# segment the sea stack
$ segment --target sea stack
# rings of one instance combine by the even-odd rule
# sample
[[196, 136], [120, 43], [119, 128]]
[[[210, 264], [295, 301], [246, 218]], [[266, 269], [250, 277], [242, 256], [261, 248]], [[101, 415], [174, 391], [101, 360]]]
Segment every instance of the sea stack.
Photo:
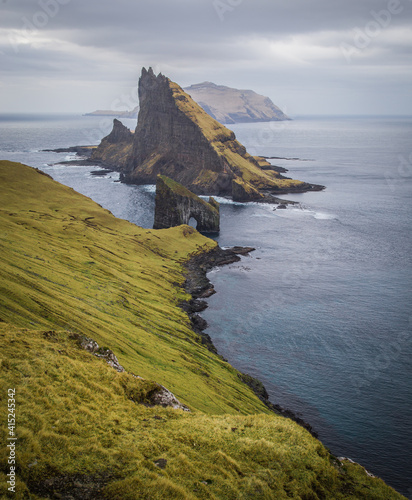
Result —
[[197, 230], [201, 232], [219, 232], [220, 221], [219, 210], [219, 203], [214, 198], [210, 197], [208, 202], [198, 197], [180, 184], [165, 176], [159, 175], [157, 179], [156, 188], [155, 208], [154, 229], [162, 229], [177, 226], [183, 224], [189, 224], [190, 219], [193, 218], [197, 221]]
[[[121, 171], [121, 180], [126, 183], [139, 184], [155, 184], [159, 174], [168, 176], [196, 194], [230, 196], [235, 201], [263, 201], [267, 195], [294, 192], [303, 192], [313, 189], [324, 188], [284, 177], [274, 170], [263, 170], [270, 164], [261, 157], [253, 157], [247, 152], [245, 147], [236, 140], [235, 134], [210, 116], [178, 85], [160, 73], [156, 76], [151, 68], [147, 71], [144, 67], [139, 82], [139, 95], [140, 107], [137, 126], [134, 134], [118, 130], [116, 134], [111, 133], [94, 152], [92, 158]], [[118, 148], [108, 139], [117, 135], [120, 140]], [[120, 128], [116, 121], [115, 127]]]

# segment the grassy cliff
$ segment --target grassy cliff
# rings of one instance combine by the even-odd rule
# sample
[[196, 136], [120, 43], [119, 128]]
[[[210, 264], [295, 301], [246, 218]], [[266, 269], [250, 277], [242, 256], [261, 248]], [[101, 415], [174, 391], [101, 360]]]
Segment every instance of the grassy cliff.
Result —
[[[0, 396], [2, 415], [6, 415], [7, 389], [16, 388], [17, 476], [16, 498], [182, 499], [381, 498], [403, 498], [378, 479], [369, 477], [360, 466], [335, 461], [320, 442], [292, 421], [271, 413], [241, 380], [237, 371], [202, 345], [178, 303], [188, 298], [182, 288], [182, 263], [191, 256], [213, 249], [216, 244], [187, 226], [155, 231], [143, 229], [116, 218], [97, 204], [30, 167], [6, 161], [0, 161], [0, 241], [2, 260], [0, 271]], [[95, 340], [102, 347], [112, 349], [127, 372], [119, 373], [102, 360], [83, 350], [78, 343], [81, 334]], [[169, 388], [192, 412], [149, 405], [155, 381]], [[3, 445], [0, 450], [0, 497], [7, 498], [8, 449]], [[1, 443], [6, 443], [7, 429], [5, 425], [0, 426]]]

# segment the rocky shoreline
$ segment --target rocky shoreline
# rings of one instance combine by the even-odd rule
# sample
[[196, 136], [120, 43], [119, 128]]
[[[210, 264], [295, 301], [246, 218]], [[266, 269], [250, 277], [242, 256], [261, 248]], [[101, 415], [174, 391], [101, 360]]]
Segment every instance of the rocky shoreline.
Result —
[[[201, 341], [209, 350], [215, 354], [219, 354], [209, 334], [205, 332], [208, 326], [206, 321], [198, 314], [206, 309], [208, 305], [205, 299], [216, 293], [213, 285], [207, 277], [207, 273], [215, 267], [229, 264], [240, 261], [242, 255], [247, 255], [256, 249], [252, 247], [234, 247], [227, 249], [223, 249], [218, 246], [209, 252], [193, 256], [184, 264], [185, 272], [185, 281], [184, 288], [193, 298], [189, 301], [183, 302], [179, 305], [188, 315], [190, 319], [193, 331], [200, 335]], [[291, 410], [272, 403], [269, 399], [269, 395], [263, 383], [257, 379], [247, 374], [240, 373], [239, 377], [245, 384], [249, 386], [260, 400], [272, 411], [277, 414], [291, 419], [310, 432], [316, 439], [318, 435], [311, 426], [311, 425], [299, 417]], [[223, 360], [228, 361], [228, 360], [221, 356]]]
[[[91, 172], [92, 175], [97, 176], [102, 175], [102, 176], [115, 171], [121, 171], [112, 166], [108, 166], [105, 162], [98, 160], [91, 160], [90, 157], [93, 150], [98, 146], [72, 146], [74, 147], [63, 148], [59, 148], [51, 150], [47, 149], [42, 151], [48, 152], [65, 153], [74, 153], [80, 158], [77, 159], [61, 161], [55, 164], [64, 165], [73, 165], [82, 166], [99, 167], [103, 170], [99, 171], [95, 170]], [[260, 203], [282, 205], [292, 205], [299, 204], [297, 202], [280, 198], [274, 195], [269, 191], [265, 192], [262, 190], [263, 197], [256, 202]], [[272, 170], [287, 171], [287, 170], [280, 167], [273, 166]], [[280, 208], [285, 208], [284, 206]]]

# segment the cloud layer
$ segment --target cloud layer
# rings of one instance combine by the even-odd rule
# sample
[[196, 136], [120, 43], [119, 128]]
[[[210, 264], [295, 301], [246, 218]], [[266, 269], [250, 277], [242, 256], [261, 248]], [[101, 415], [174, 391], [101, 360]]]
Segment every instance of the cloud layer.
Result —
[[152, 66], [183, 86], [207, 80], [239, 88], [249, 88], [269, 96], [289, 114], [408, 114], [412, 114], [411, 86], [412, 0], [289, 0], [152, 0], [148, 2], [140, 0], [41, 0], [34, 2], [27, 0], [0, 0], [1, 17], [0, 22], [0, 108], [3, 112], [22, 111], [88, 111], [98, 108], [108, 108], [132, 95], [142, 66]]

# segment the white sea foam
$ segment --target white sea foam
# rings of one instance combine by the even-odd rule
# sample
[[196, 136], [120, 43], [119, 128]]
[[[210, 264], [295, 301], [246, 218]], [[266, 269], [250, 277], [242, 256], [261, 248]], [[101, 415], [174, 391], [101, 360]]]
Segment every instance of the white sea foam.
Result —
[[142, 188], [143, 191], [150, 193], [155, 193], [156, 191], [156, 185], [143, 185]]
[[70, 154], [65, 156], [64, 161], [72, 161], [78, 159], [77, 154]]
[[[228, 198], [220, 196], [212, 196], [219, 204], [226, 205], [236, 205], [241, 206], [246, 205], [246, 203], [236, 202]], [[199, 197], [204, 200], [207, 201], [209, 200], [209, 196], [205, 195], [200, 195]]]
[[287, 217], [305, 217], [309, 216], [319, 220], [334, 220], [338, 217], [334, 214], [323, 212], [319, 212], [315, 210], [305, 207], [301, 205], [296, 205], [286, 208], [288, 209], [282, 209], [276, 210], [276, 214], [280, 216]]

